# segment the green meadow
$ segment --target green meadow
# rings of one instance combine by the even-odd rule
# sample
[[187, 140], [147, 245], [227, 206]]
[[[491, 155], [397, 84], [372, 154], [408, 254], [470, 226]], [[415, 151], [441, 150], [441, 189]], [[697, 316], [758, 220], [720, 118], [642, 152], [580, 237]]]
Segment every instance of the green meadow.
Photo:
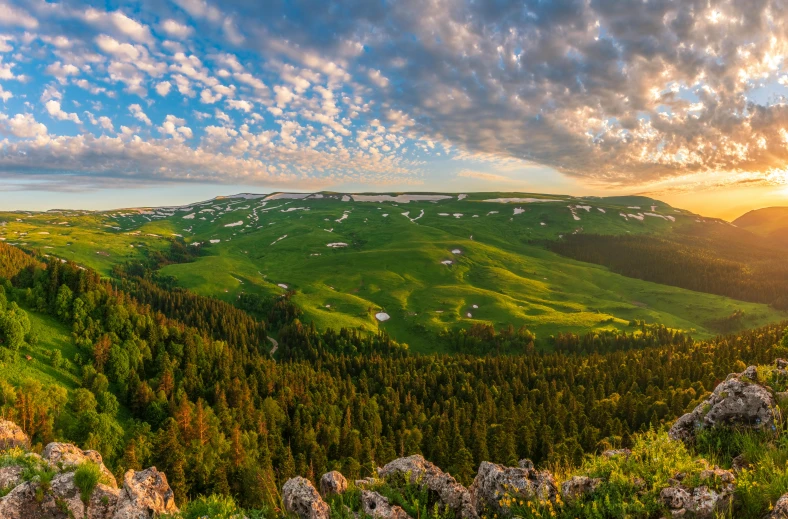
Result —
[[[161, 270], [188, 290], [234, 302], [243, 291], [274, 296], [292, 288], [307, 320], [322, 328], [352, 327], [373, 332], [381, 328], [416, 351], [429, 352], [443, 348], [435, 336], [442, 331], [483, 322], [502, 328], [509, 325], [529, 327], [540, 341], [561, 331], [582, 332], [607, 329], [627, 329], [631, 320], [642, 320], [692, 332], [697, 338], [718, 334], [717, 323], [738, 310], [745, 312], [740, 327], [754, 327], [785, 317], [770, 307], [623, 277], [598, 266], [574, 261], [546, 251], [541, 244], [573, 233], [662, 235], [690, 225], [729, 225], [718, 220], [704, 218], [645, 197], [575, 198], [566, 196], [498, 193], [453, 194], [439, 200], [373, 199], [364, 202], [341, 194], [324, 193], [303, 198], [250, 196], [216, 199], [184, 207], [115, 211], [71, 216], [68, 225], [58, 226], [51, 213], [6, 217], [2, 237], [108, 272], [113, 264], [141, 256], [144, 249], [163, 248], [174, 235], [203, 248], [203, 256], [191, 263], [170, 265]], [[381, 323], [374, 314], [386, 312], [391, 318]]]

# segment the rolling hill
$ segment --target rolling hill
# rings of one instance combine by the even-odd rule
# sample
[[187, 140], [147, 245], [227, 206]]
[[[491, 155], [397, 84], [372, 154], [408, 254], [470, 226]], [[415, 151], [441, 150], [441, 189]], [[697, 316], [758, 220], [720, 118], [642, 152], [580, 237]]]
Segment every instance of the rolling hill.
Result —
[[768, 238], [782, 244], [788, 244], [788, 207], [769, 207], [750, 211], [736, 219], [733, 223], [738, 227]]
[[371, 331], [383, 330], [420, 352], [442, 350], [435, 336], [448, 329], [466, 328], [476, 323], [490, 323], [497, 328], [527, 326], [540, 340], [557, 333], [629, 328], [631, 321], [644, 320], [708, 337], [720, 331], [717, 324], [738, 311], [744, 312], [740, 327], [756, 326], [780, 319], [784, 314], [767, 306], [628, 278], [596, 265], [575, 261], [545, 250], [541, 244], [573, 234], [630, 235], [667, 235], [682, 230], [730, 225], [721, 220], [705, 218], [646, 197], [578, 198], [558, 195], [510, 193], [406, 194], [275, 193], [271, 195], [241, 194], [178, 207], [128, 209], [98, 213], [67, 211], [40, 213], [0, 213], [0, 235], [6, 242], [71, 260], [109, 274], [113, 265], [144, 257], [150, 250], [165, 250], [174, 237], [203, 249], [196, 261], [166, 265], [160, 273], [174, 278], [179, 286], [234, 303], [243, 292], [272, 297], [295, 289], [294, 301], [304, 310], [304, 320], [314, 322], [319, 329], [347, 327]]

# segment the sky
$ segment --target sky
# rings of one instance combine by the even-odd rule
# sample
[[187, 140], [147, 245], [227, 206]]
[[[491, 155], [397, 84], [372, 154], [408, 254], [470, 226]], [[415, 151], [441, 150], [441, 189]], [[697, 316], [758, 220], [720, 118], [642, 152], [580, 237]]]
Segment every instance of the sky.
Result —
[[788, 204], [788, 63], [788, 8], [781, 0], [656, 0], [625, 2], [618, 0], [263, 0], [15, 1], [0, 0], [0, 209], [106, 208], [184, 203], [238, 192], [305, 191], [512, 191], [591, 195], [645, 194], [707, 215], [734, 218], [752, 208]]

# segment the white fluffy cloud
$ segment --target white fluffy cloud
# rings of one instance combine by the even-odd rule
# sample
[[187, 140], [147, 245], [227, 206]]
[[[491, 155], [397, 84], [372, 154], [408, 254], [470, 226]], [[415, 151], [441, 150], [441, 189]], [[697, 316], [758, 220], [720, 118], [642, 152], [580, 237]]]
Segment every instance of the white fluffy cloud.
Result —
[[133, 104], [129, 106], [129, 110], [134, 118], [144, 123], [149, 126], [153, 125], [149, 117], [145, 113], [142, 108], [139, 104]]
[[55, 119], [63, 121], [68, 120], [73, 122], [77, 124], [81, 124], [81, 120], [79, 118], [76, 113], [68, 113], [62, 110], [61, 105], [59, 101], [53, 99], [46, 102], [45, 107], [50, 116]]

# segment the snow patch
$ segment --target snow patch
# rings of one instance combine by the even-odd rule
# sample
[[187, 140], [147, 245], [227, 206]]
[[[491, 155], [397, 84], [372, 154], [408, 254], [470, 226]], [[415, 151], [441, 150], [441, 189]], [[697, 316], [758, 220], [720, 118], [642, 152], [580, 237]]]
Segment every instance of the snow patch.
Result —
[[243, 221], [239, 221], [237, 222], [236, 222], [224, 225], [224, 227], [234, 227], [239, 226], [244, 224], [244, 222]]
[[466, 194], [459, 194], [457, 198], [459, 199], [457, 200], [462, 200], [466, 198], [467, 198], [468, 195]]
[[375, 314], [375, 318], [380, 322], [384, 322], [390, 319], [390, 315], [384, 312], [380, 312]]
[[498, 198], [494, 199], [487, 199], [483, 202], [506, 203], [539, 203], [558, 202], [562, 202], [562, 200], [554, 199], [528, 198]]
[[443, 195], [417, 195], [405, 194], [393, 196], [385, 194], [386, 195], [359, 195], [353, 194], [352, 197], [355, 202], [385, 202], [408, 203], [412, 201], [416, 202], [429, 201], [433, 202], [452, 198], [451, 196]]
[[334, 248], [338, 248], [347, 247], [348, 245], [347, 243], [341, 242], [333, 242], [335, 243], [331, 243], [327, 244], [327, 247]]
[[282, 199], [302, 199], [307, 198], [311, 194], [295, 193], [275, 193], [265, 197], [265, 201], [275, 200]]

